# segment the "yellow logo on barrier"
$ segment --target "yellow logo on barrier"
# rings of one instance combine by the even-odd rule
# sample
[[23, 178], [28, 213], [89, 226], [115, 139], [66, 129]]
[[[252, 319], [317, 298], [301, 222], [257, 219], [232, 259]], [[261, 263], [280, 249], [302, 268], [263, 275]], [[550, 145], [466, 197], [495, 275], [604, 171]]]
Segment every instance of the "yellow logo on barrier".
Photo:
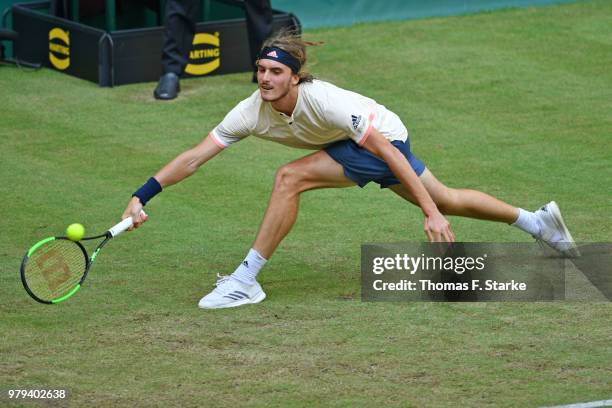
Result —
[[53, 28], [49, 33], [49, 60], [54, 67], [60, 70], [64, 70], [68, 68], [70, 64], [70, 43], [69, 32], [59, 28]]
[[[207, 75], [220, 67], [220, 43], [218, 31], [215, 35], [204, 33], [197, 33], [194, 37], [193, 44], [194, 46], [203, 45], [212, 45], [214, 48], [198, 48], [191, 51], [189, 56], [191, 62], [185, 67], [185, 72], [191, 75]], [[195, 63], [203, 60], [207, 60], [211, 58], [215, 58], [213, 60], [201, 63]]]

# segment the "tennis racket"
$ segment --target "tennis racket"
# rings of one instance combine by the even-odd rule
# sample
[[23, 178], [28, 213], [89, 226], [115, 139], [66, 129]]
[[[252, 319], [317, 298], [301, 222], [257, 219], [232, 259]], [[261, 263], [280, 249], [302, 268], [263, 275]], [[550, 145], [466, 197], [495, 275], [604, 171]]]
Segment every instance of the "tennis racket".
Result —
[[[102, 234], [83, 238], [79, 241], [73, 241], [65, 237], [49, 237], [39, 241], [28, 250], [21, 264], [21, 280], [26, 291], [36, 301], [46, 304], [55, 304], [65, 301], [79, 291], [101, 249], [113, 238], [117, 236], [132, 226], [133, 222], [132, 218], [128, 217]], [[81, 241], [90, 241], [102, 238], [90, 257]]]

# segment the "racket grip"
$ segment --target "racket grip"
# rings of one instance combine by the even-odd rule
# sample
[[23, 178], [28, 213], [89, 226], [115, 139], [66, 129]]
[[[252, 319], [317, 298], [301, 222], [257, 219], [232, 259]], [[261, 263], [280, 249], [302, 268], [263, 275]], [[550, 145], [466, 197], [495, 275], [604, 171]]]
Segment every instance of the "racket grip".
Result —
[[[112, 237], [115, 237], [122, 233], [128, 229], [133, 225], [133, 221], [132, 217], [128, 217], [117, 224], [108, 230]], [[142, 215], [145, 215], [144, 211], [140, 211]]]
[[117, 224], [111, 228], [110, 228], [108, 232], [110, 233], [112, 237], [115, 237], [123, 232], [129, 228], [133, 225], [133, 221], [132, 217], [128, 217]]

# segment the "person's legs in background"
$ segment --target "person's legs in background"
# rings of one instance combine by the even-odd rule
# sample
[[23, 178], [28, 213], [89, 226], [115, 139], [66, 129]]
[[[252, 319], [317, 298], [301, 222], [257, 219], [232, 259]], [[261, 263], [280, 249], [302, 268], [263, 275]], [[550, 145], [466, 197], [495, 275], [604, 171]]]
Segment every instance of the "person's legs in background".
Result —
[[162, 53], [162, 75], [154, 92], [155, 99], [167, 100], [174, 99], [180, 91], [179, 78], [188, 62], [188, 58], [195, 32], [195, 27], [200, 11], [200, 0], [168, 0], [166, 3], [165, 16], [165, 29], [163, 38]]
[[252, 82], [257, 83], [255, 62], [264, 41], [269, 37], [272, 32], [272, 22], [273, 18], [270, 0], [245, 0], [245, 6], [247, 27], [251, 62], [253, 66], [253, 77]]
[[[165, 17], [165, 29], [163, 38], [162, 61], [162, 75], [154, 92], [155, 99], [168, 100], [175, 99], [180, 91], [179, 78], [188, 62], [189, 52], [191, 48], [196, 24], [200, 11], [200, 0], [168, 0], [166, 4]], [[245, 10], [249, 45], [250, 57], [253, 68], [253, 82], [257, 83], [255, 62], [263, 43], [272, 32], [272, 25], [273, 15], [270, 0], [245, 0]]]

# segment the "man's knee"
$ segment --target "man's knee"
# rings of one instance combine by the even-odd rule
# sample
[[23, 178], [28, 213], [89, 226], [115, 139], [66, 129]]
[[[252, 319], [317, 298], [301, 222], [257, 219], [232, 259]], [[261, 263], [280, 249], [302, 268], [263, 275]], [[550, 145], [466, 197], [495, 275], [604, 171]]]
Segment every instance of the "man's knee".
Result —
[[276, 171], [274, 190], [282, 192], [301, 192], [301, 187], [303, 179], [302, 174], [298, 166], [293, 163], [289, 163], [282, 166]]

